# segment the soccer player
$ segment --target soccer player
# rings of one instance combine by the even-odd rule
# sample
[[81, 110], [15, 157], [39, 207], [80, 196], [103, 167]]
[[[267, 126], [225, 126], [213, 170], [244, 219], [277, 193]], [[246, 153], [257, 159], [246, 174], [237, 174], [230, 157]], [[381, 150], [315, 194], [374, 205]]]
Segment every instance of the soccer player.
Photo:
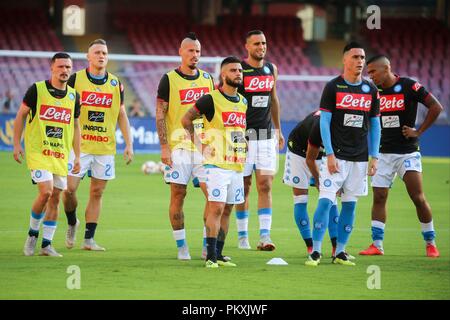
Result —
[[[205, 266], [209, 268], [215, 268], [219, 266], [237, 266], [223, 258], [221, 252], [217, 248], [217, 244], [222, 216], [226, 209], [229, 213], [234, 204], [243, 203], [244, 199], [243, 180], [242, 172], [245, 164], [247, 147], [245, 136], [247, 100], [239, 94], [237, 88], [242, 82], [242, 67], [239, 59], [232, 56], [224, 59], [221, 64], [221, 80], [223, 84], [220, 89], [215, 90], [199, 99], [194, 106], [184, 116], [182, 120], [183, 127], [189, 132], [192, 141], [203, 154], [203, 163], [205, 168], [208, 199], [206, 219], [207, 247], [207, 254]], [[204, 117], [205, 136], [203, 141], [196, 137], [194, 130], [193, 121], [200, 116]]]
[[[308, 196], [308, 190], [312, 178], [315, 185], [318, 189], [319, 177], [319, 171], [318, 167], [323, 156], [322, 145], [322, 141], [320, 133], [320, 110], [311, 113], [303, 120], [297, 124], [295, 128], [290, 133], [288, 139], [285, 166], [283, 178], [283, 183], [292, 187], [293, 191], [294, 205], [294, 219], [301, 235], [306, 245], [308, 254], [312, 254], [313, 244], [311, 233], [310, 224], [307, 210]], [[330, 238], [332, 243], [333, 251], [333, 256], [336, 247], [337, 229], [337, 225], [339, 214], [336, 202], [331, 206], [328, 228]]]
[[[74, 246], [76, 232], [79, 222], [76, 216], [76, 211], [78, 204], [76, 193], [81, 180], [89, 170], [90, 173], [90, 191], [85, 213], [86, 226], [82, 250], [105, 251], [105, 248], [97, 244], [94, 239], [102, 204], [102, 197], [108, 181], [115, 178], [115, 161], [116, 145], [115, 132], [118, 123], [126, 145], [123, 156], [127, 165], [133, 160], [133, 148], [129, 122], [123, 100], [123, 87], [118, 78], [114, 74], [107, 72], [108, 50], [106, 42], [102, 39], [97, 39], [90, 44], [87, 55], [89, 65], [87, 69], [80, 70], [71, 76], [68, 83], [81, 95], [81, 112], [80, 116], [81, 136], [81, 168], [79, 173], [68, 174], [68, 187], [63, 194], [64, 209], [67, 217], [68, 227], [66, 238], [66, 247], [70, 249]], [[69, 166], [72, 166], [72, 154], [69, 160]]]
[[[434, 96], [430, 93], [417, 81], [406, 77], [400, 77], [392, 72], [390, 62], [386, 56], [379, 55], [374, 57], [367, 62], [369, 76], [379, 88], [381, 97], [380, 101], [381, 123], [382, 130], [379, 163], [379, 169], [372, 179], [373, 195], [372, 218], [372, 236], [373, 242], [367, 249], [360, 252], [361, 255], [384, 255], [383, 245], [384, 233], [387, 213], [386, 204], [389, 190], [397, 174], [404, 182], [408, 193], [416, 208], [417, 215], [421, 224], [422, 234], [426, 244], [426, 256], [434, 258], [440, 255], [435, 243], [435, 233], [432, 216], [431, 208], [425, 197], [422, 186], [422, 168], [418, 137], [428, 128], [432, 125], [439, 115], [443, 108]], [[425, 120], [416, 131], [415, 126], [418, 102], [424, 104], [428, 109]]]
[[[272, 218], [272, 183], [277, 165], [277, 148], [282, 149], [284, 145], [284, 138], [281, 132], [280, 117], [280, 105], [276, 90], [276, 82], [278, 74], [277, 67], [264, 59], [267, 47], [265, 35], [259, 30], [254, 30], [247, 33], [245, 47], [249, 56], [241, 62], [243, 69], [243, 84], [239, 88], [239, 93], [245, 97], [249, 104], [247, 111], [247, 121], [248, 156], [244, 171], [245, 203], [236, 206], [237, 225], [239, 242], [238, 247], [242, 249], [251, 249], [248, 236], [248, 228], [249, 204], [248, 200], [252, 179], [252, 174], [255, 169], [256, 183], [258, 195], [258, 213], [260, 229], [260, 240], [257, 246], [257, 250], [270, 251], [275, 250], [275, 246], [270, 237]], [[276, 129], [272, 131], [272, 120]]]
[[[170, 196], [169, 216], [178, 250], [178, 260], [191, 260], [187, 243], [184, 222], [183, 204], [186, 196], [187, 185], [191, 177], [197, 177], [199, 182], [203, 182], [203, 171], [201, 155], [190, 140], [181, 124], [182, 117], [194, 104], [200, 97], [214, 90], [214, 84], [211, 75], [197, 67], [201, 53], [201, 45], [194, 33], [190, 33], [182, 40], [179, 50], [179, 54], [181, 58], [181, 65], [176, 69], [165, 74], [160, 81], [158, 89], [158, 96], [156, 104], [156, 122], [161, 148], [161, 161], [166, 165], [164, 173], [165, 182], [170, 184]], [[203, 120], [199, 119], [194, 122], [198, 131], [203, 125]]]
[[[319, 176], [320, 188], [318, 205], [314, 215], [313, 244], [313, 252], [305, 263], [309, 266], [316, 266], [320, 263], [322, 242], [328, 223], [329, 211], [336, 197], [336, 192], [342, 190], [342, 207], [338, 223], [338, 231], [336, 253], [333, 263], [348, 265], [354, 265], [345, 254], [345, 247], [352, 231], [355, 215], [356, 203], [359, 196], [367, 195], [367, 175], [373, 176], [377, 168], [377, 161], [380, 138], [379, 105], [379, 97], [377, 88], [373, 84], [361, 78], [365, 60], [365, 50], [357, 43], [351, 42], [345, 46], [343, 53], [343, 60], [344, 70], [343, 74], [329, 81], [324, 88], [320, 104], [320, 130], [326, 156], [321, 165]], [[368, 163], [368, 155], [372, 156]]]
[[34, 83], [27, 91], [16, 117], [14, 124], [14, 159], [20, 164], [24, 154], [20, 142], [26, 118], [25, 139], [25, 154], [27, 165], [31, 172], [32, 182], [38, 186], [38, 195], [32, 204], [29, 230], [23, 251], [25, 256], [30, 256], [34, 255], [42, 219], [43, 221], [43, 236], [40, 254], [46, 256], [63, 257], [51, 245], [56, 230], [61, 190], [66, 189], [67, 181], [69, 153], [73, 146], [74, 156], [72, 174], [80, 171], [80, 129], [78, 119], [80, 112], [80, 101], [79, 96], [73, 88], [66, 85], [72, 70], [72, 59], [67, 53], [60, 52], [53, 56], [51, 62], [51, 80]]

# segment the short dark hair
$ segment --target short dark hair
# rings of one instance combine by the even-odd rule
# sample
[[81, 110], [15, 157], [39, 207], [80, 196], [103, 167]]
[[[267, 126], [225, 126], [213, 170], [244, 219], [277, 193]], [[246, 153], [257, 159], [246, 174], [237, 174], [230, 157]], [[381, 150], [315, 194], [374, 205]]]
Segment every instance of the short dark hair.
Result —
[[56, 59], [68, 59], [72, 60], [71, 56], [68, 54], [64, 52], [59, 52], [55, 54], [54, 55], [51, 60], [51, 63], [54, 63]]
[[96, 44], [107, 45], [106, 41], [102, 39], [97, 39], [95, 40], [90, 43], [88, 48], [89, 48]]
[[247, 40], [253, 35], [264, 35], [263, 31], [259, 30], [253, 30], [249, 31], [246, 35], [246, 40]]
[[184, 37], [192, 40], [198, 40], [196, 35], [195, 32], [190, 32]]
[[382, 54], [377, 54], [379, 55], [376, 55], [370, 58], [366, 63], [368, 65], [373, 62], [377, 61], [384, 58], [389, 60], [389, 59], [386, 55]]
[[235, 63], [241, 63], [241, 60], [235, 56], [229, 56], [225, 58], [221, 63], [221, 68], [226, 65], [228, 64]]
[[354, 41], [347, 43], [343, 50], [343, 53], [345, 53], [350, 50], [354, 48], [364, 49], [363, 46], [358, 43]]

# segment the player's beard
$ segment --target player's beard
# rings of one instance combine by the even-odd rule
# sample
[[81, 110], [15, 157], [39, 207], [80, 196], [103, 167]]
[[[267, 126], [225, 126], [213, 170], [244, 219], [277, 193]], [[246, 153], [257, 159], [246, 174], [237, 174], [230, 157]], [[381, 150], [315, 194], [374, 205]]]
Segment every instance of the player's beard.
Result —
[[257, 53], [251, 54], [251, 56], [254, 60], [259, 61], [263, 60], [265, 56], [265, 52], [260, 56], [256, 54]]
[[227, 77], [225, 77], [225, 83], [230, 86], [236, 88], [237, 88], [242, 84], [242, 80], [233, 80]]

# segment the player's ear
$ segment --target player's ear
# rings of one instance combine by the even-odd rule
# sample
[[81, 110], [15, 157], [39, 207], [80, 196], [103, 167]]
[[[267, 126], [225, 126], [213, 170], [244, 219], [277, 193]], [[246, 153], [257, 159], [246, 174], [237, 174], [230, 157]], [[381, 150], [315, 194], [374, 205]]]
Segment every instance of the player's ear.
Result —
[[182, 54], [182, 48], [180, 47], [178, 52], [181, 57]]

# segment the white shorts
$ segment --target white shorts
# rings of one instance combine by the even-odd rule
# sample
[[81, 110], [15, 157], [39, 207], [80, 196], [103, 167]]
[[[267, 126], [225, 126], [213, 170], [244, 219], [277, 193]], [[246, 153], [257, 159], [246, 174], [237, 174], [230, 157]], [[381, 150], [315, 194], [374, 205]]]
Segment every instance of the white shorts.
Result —
[[31, 174], [32, 180], [35, 183], [39, 183], [53, 180], [53, 186], [58, 189], [63, 190], [67, 189], [67, 177], [54, 174], [46, 170], [31, 170]]
[[243, 176], [242, 172], [237, 172], [232, 170], [228, 170], [217, 167], [206, 166], [205, 168], [208, 197], [208, 201], [223, 202], [229, 204], [239, 204], [244, 203], [244, 193]]
[[358, 162], [336, 159], [339, 172], [332, 174], [329, 173], [327, 165], [327, 157], [323, 156], [320, 168], [319, 176], [320, 184], [319, 188], [320, 190], [319, 198], [327, 198], [333, 201], [336, 196], [336, 192], [342, 189], [343, 194], [342, 198], [364, 196], [368, 195], [367, 178], [368, 162]]
[[115, 155], [97, 155], [81, 153], [80, 158], [80, 171], [78, 174], [70, 173], [73, 168], [74, 153], [72, 149], [69, 158], [69, 171], [68, 175], [83, 178], [88, 171], [89, 171], [88, 175], [98, 179], [105, 180], [111, 180], [115, 178]]
[[421, 156], [420, 152], [414, 152], [407, 154], [395, 154], [381, 153], [379, 154], [378, 167], [376, 174], [372, 178], [371, 183], [372, 187], [389, 188], [391, 187], [395, 179], [396, 175], [399, 175], [402, 180], [404, 175], [408, 171], [413, 171], [422, 172]]
[[250, 176], [254, 170], [261, 170], [273, 172], [270, 174], [275, 174], [277, 170], [278, 161], [278, 157], [277, 146], [275, 139], [269, 139], [265, 140], [248, 140], [248, 150], [243, 175], [246, 176]]
[[[306, 159], [294, 153], [287, 149], [286, 154], [285, 166], [283, 178], [283, 183], [294, 188], [301, 189], [308, 189], [310, 185], [310, 179], [313, 177], [306, 163]], [[321, 160], [316, 160], [316, 163], [319, 169], [320, 168]]]
[[200, 182], [204, 182], [205, 176], [203, 169], [202, 160], [202, 155], [197, 151], [193, 151], [182, 149], [176, 149], [171, 152], [172, 163], [173, 162], [171, 167], [165, 165], [164, 172], [164, 179], [166, 183], [174, 183], [183, 185], [187, 185], [190, 179], [197, 177]]

